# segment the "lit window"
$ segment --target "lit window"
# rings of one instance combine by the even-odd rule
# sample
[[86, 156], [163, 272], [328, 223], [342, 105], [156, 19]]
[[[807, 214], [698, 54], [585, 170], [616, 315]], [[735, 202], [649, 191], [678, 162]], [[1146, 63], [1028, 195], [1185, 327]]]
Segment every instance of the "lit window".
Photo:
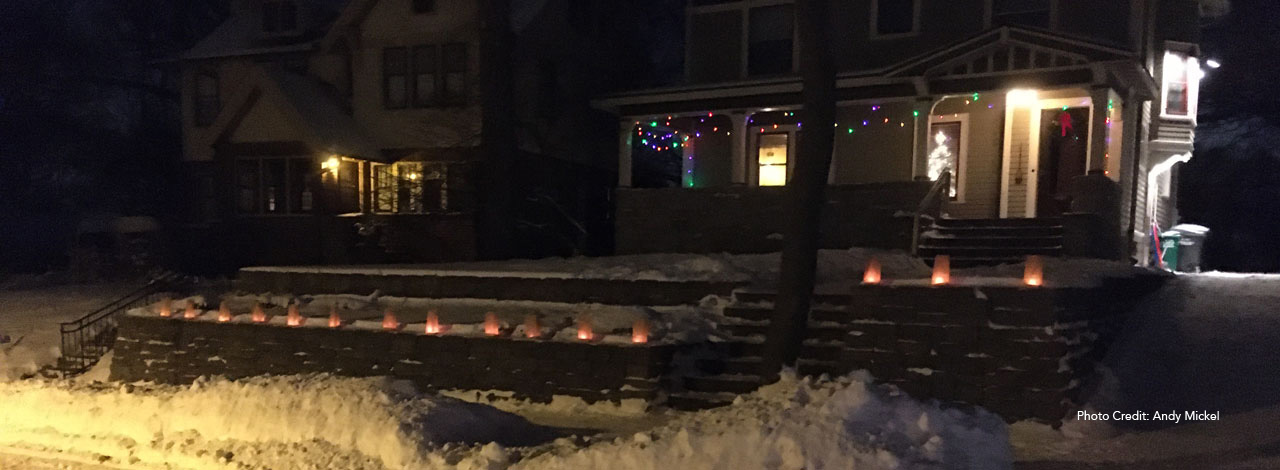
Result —
[[448, 208], [447, 189], [447, 165], [439, 163], [407, 162], [401, 162], [393, 164], [374, 164], [372, 168], [373, 178], [373, 208], [375, 212], [388, 213], [426, 213], [439, 211]]
[[774, 133], [770, 134], [761, 134], [758, 143], [759, 186], [784, 186], [787, 181], [788, 151], [789, 135], [785, 133]]
[[[315, 163], [312, 159], [303, 157], [270, 157], [266, 158], [248, 158], [236, 160], [236, 212], [243, 214], [300, 214], [313, 212], [315, 199], [315, 188], [318, 182]], [[349, 168], [353, 171], [358, 171], [353, 163]]]
[[1191, 118], [1195, 116], [1198, 97], [1198, 83], [1201, 75], [1198, 60], [1181, 52], [1167, 51], [1165, 55], [1162, 70], [1163, 89], [1162, 108], [1162, 114], [1167, 117]]
[[875, 0], [872, 7], [873, 11], [872, 17], [875, 22], [872, 26], [873, 36], [901, 35], [914, 33], [918, 32], [919, 0]]
[[935, 181], [940, 178], [943, 172], [949, 172], [951, 176], [948, 196], [954, 200], [957, 196], [957, 172], [960, 162], [962, 122], [943, 122], [932, 124], [930, 132], [931, 137], [930, 146], [930, 151], [928, 155], [928, 178]]

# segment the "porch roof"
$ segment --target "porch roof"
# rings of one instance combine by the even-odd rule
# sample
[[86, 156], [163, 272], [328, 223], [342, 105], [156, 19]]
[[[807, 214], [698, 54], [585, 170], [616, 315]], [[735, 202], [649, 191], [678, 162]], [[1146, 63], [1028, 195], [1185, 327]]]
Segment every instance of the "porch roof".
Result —
[[[843, 102], [876, 99], [899, 99], [935, 95], [992, 91], [1011, 88], [1107, 85], [1117, 89], [1134, 91], [1142, 98], [1149, 99], [1158, 95], [1154, 79], [1142, 67], [1135, 54], [1108, 46], [1050, 32], [1005, 26], [987, 31], [964, 41], [880, 69], [843, 73], [837, 76], [837, 100]], [[798, 76], [784, 78], [651, 89], [613, 95], [594, 101], [592, 105], [626, 116], [673, 114], [749, 108], [795, 106], [801, 103], [802, 84]]]

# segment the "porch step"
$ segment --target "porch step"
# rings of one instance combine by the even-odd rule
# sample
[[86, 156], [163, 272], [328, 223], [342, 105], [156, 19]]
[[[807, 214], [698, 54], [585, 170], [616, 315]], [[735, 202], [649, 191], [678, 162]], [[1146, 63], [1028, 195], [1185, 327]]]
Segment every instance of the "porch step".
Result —
[[1029, 255], [1060, 256], [1063, 251], [1064, 229], [1060, 218], [984, 219], [951, 219], [944, 218], [935, 220], [921, 238], [917, 253], [929, 263], [938, 255], [949, 255], [953, 266], [958, 268], [1021, 262]]
[[696, 411], [725, 406], [733, 403], [738, 394], [730, 393], [716, 393], [694, 392], [687, 391], [671, 394], [667, 399], [667, 406], [674, 409], [686, 411]]

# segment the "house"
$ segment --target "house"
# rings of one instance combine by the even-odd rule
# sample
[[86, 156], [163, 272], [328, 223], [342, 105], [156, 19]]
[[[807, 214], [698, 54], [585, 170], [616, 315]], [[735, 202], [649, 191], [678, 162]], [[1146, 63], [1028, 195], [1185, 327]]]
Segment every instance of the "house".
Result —
[[[250, 264], [362, 263], [459, 260], [476, 258], [477, 181], [485, 169], [480, 150], [484, 89], [478, 76], [483, 69], [480, 3], [470, 0], [233, 0], [229, 19], [181, 57], [184, 157], [191, 169], [192, 221], [180, 235], [196, 265], [229, 269]], [[609, 226], [608, 198], [616, 177], [611, 157], [613, 117], [590, 107], [589, 97], [623, 81], [626, 61], [612, 54], [618, 28], [608, 22], [617, 15], [596, 0], [551, 0], [513, 5], [512, 109], [519, 154], [514, 181], [520, 254], [531, 256], [599, 251], [606, 242], [591, 238]]]
[[[1145, 258], [1153, 226], [1168, 227], [1177, 220], [1173, 168], [1189, 156], [1194, 138], [1200, 68], [1196, 40], [1200, 11], [1193, 0], [854, 0], [831, 3], [831, 44], [837, 63], [838, 122], [823, 233], [826, 247], [879, 246], [918, 250], [923, 255], [946, 254], [970, 263], [1013, 261], [1027, 254]], [[685, 72], [682, 84], [609, 95], [594, 103], [618, 116], [617, 250], [622, 253], [677, 251], [775, 252], [782, 244], [781, 186], [788, 182], [804, 127], [822, 124], [802, 121], [794, 0], [703, 0], [686, 6]], [[932, 226], [918, 218], [928, 207], [939, 216]]]

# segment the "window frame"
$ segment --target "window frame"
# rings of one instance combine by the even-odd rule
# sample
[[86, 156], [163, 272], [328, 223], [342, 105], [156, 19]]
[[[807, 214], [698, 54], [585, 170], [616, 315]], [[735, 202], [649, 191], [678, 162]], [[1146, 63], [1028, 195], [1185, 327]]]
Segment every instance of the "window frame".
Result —
[[[1203, 72], [1199, 65], [1199, 60], [1194, 49], [1185, 45], [1171, 43], [1166, 45], [1164, 54], [1161, 64], [1160, 91], [1160, 118], [1168, 120], [1195, 122], [1198, 114], [1199, 84]], [[1171, 57], [1176, 57], [1181, 61], [1185, 72], [1186, 86], [1185, 92], [1187, 103], [1186, 115], [1168, 113], [1169, 82], [1169, 61]]]
[[[410, 89], [409, 77], [412, 68], [409, 63], [410, 59], [411, 48], [402, 46], [383, 47], [381, 60], [382, 75], [382, 86], [383, 104], [385, 109], [404, 109], [410, 107], [414, 90]], [[393, 103], [390, 83], [394, 77], [399, 77], [403, 82], [404, 91], [403, 102]], [[389, 54], [396, 52], [402, 54], [399, 74], [394, 74], [388, 60]]]
[[871, 5], [869, 19], [869, 39], [874, 40], [883, 40], [903, 38], [918, 36], [921, 31], [922, 3], [921, 0], [911, 0], [913, 9], [912, 16], [912, 27], [911, 31], [899, 33], [880, 33], [879, 26], [879, 7], [881, 0], [872, 0]]
[[[470, 44], [465, 42], [455, 42], [439, 45], [437, 56], [438, 63], [437, 67], [439, 71], [436, 78], [438, 91], [437, 106], [445, 107], [456, 106], [467, 106], [469, 95], [469, 81]], [[448, 89], [448, 82], [452, 74], [460, 74], [461, 90], [458, 94], [451, 94]], [[451, 47], [461, 51], [461, 61], [457, 64], [451, 63], [449, 55]]]
[[[391, 163], [371, 163], [370, 168], [371, 207], [370, 213], [386, 215], [418, 215], [447, 212], [449, 209], [448, 200], [450, 164], [446, 162], [420, 161], [402, 161]], [[436, 180], [441, 181], [438, 196], [428, 198], [426, 182]], [[417, 178], [406, 176], [405, 168], [411, 166], [416, 167]], [[427, 173], [439, 173], [439, 178], [426, 178]], [[428, 205], [429, 201], [438, 202], [434, 205]]]
[[434, 0], [411, 0], [411, 12], [416, 15], [427, 14], [435, 14], [437, 9], [437, 2]]
[[[305, 206], [303, 196], [307, 183], [303, 181], [303, 188], [295, 188], [294, 168], [300, 162], [308, 162], [306, 175], [312, 176], [319, 167], [313, 158], [299, 155], [270, 155], [268, 156], [239, 156], [234, 159], [234, 185], [236, 192], [233, 210], [236, 216], [245, 217], [295, 217], [316, 215], [316, 191], [312, 191], [310, 209], [294, 206], [294, 189], [300, 189], [297, 199], [299, 206]], [[276, 203], [283, 208], [275, 211], [268, 210], [268, 195], [265, 176], [267, 161], [279, 161], [283, 163], [282, 198]], [[251, 190], [254, 194], [252, 203], [254, 210], [246, 211], [241, 203], [241, 194], [246, 188], [240, 181], [241, 171], [245, 168], [252, 168], [254, 179]]]
[[[1059, 0], [1049, 0], [1049, 16], [1048, 23], [1045, 28], [1051, 30], [1057, 30], [1058, 26], [1060, 7]], [[990, 29], [994, 27], [996, 14], [994, 9], [996, 0], [985, 0], [984, 29]], [[1024, 27], [1035, 28], [1035, 26], [1019, 25], [1012, 25], [1018, 27]]]
[[[206, 69], [197, 71], [195, 79], [194, 88], [192, 95], [193, 122], [196, 127], [207, 127], [215, 123], [221, 110], [221, 86], [220, 79], [216, 71]], [[201, 83], [202, 79], [211, 79], [213, 86], [213, 92], [211, 96], [203, 95], [201, 91]], [[211, 103], [204, 101], [211, 98]]]
[[955, 196], [950, 198], [949, 202], [960, 203], [965, 203], [965, 177], [967, 173], [967, 164], [970, 126], [968, 113], [955, 113], [939, 116], [930, 116], [928, 125], [930, 142], [926, 148], [926, 163], [928, 152], [932, 151], [933, 146], [932, 139], [935, 124], [958, 124], [960, 128], [958, 149], [955, 158], [956, 165], [951, 177], [956, 192]]
[[[784, 76], [798, 73], [798, 29], [796, 23], [796, 9], [794, 4], [786, 3], [780, 4], [758, 5], [749, 7], [746, 11], [745, 34], [746, 41], [743, 59], [746, 77], [752, 78]], [[752, 73], [752, 46], [759, 43], [751, 40], [751, 20], [752, 12], [772, 8], [787, 7], [788, 5], [791, 10], [790, 64], [787, 71], [781, 72]]]
[[[738, 75], [738, 79], [748, 79], [754, 77], [749, 74], [750, 18], [750, 11], [755, 8], [788, 4], [793, 6], [796, 0], [742, 0], [737, 2], [731, 1], [707, 5], [688, 5], [685, 10], [685, 43], [684, 50], [685, 60], [684, 73], [687, 80], [689, 73], [689, 64], [691, 63], [690, 48], [687, 43], [692, 34], [692, 17], [699, 14], [716, 13], [731, 11], [736, 11], [740, 14], [741, 28], [738, 44], [740, 61]], [[793, 27], [792, 52], [792, 74], [797, 74], [799, 65], [799, 50], [798, 27]]]

